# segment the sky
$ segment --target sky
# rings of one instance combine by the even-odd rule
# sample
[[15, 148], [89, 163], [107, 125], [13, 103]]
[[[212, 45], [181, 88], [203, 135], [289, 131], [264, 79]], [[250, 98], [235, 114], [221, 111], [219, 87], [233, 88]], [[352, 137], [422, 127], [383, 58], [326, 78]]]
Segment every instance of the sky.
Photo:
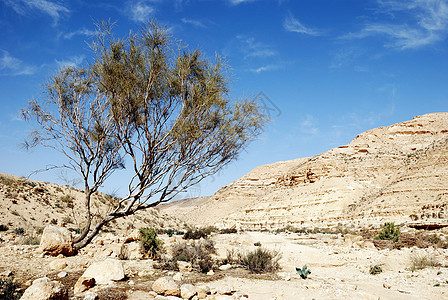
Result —
[[[216, 53], [222, 55], [231, 68], [230, 98], [238, 100], [249, 98], [260, 102], [270, 119], [262, 134], [245, 149], [238, 160], [180, 196], [184, 198], [209, 195], [260, 165], [303, 157], [313, 156], [348, 143], [360, 133], [370, 129], [405, 121], [422, 114], [448, 111], [448, 0], [253, 0], [136, 0], [124, 1], [102, 0], [0, 0], [0, 172], [25, 176], [48, 165], [66, 162], [64, 158], [50, 149], [39, 148], [27, 153], [20, 145], [32, 129], [32, 125], [19, 118], [19, 112], [30, 99], [40, 97], [43, 85], [50, 75], [67, 66], [80, 66], [86, 64], [92, 56], [87, 43], [95, 33], [94, 23], [103, 20], [116, 21], [115, 33], [122, 37], [153, 18], [167, 27], [175, 38], [180, 40], [191, 49], [198, 49], [211, 59]], [[67, 184], [76, 184], [76, 179], [69, 173], [59, 171], [34, 174], [31, 179]], [[119, 170], [102, 188], [103, 192], [123, 195], [126, 191], [126, 177]]]

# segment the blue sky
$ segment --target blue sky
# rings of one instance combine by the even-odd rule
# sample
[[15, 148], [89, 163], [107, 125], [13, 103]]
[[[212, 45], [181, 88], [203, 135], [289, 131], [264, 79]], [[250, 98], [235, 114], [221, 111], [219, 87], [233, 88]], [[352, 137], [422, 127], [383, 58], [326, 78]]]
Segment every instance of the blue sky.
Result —
[[[63, 161], [63, 157], [47, 149], [38, 149], [31, 153], [21, 150], [20, 144], [31, 129], [30, 125], [18, 118], [18, 112], [33, 97], [39, 97], [41, 86], [49, 76], [63, 66], [86, 64], [91, 54], [85, 42], [94, 34], [94, 21], [109, 19], [117, 22], [116, 32], [123, 37], [149, 19], [155, 18], [170, 29], [173, 35], [192, 48], [198, 48], [211, 58], [216, 53], [224, 55], [232, 70], [231, 95], [234, 99], [252, 98], [263, 92], [259, 98], [273, 119], [258, 139], [250, 144], [239, 160], [187, 193], [183, 197], [211, 194], [224, 185], [240, 177], [255, 167], [267, 163], [315, 155], [349, 142], [359, 133], [369, 129], [401, 122], [426, 113], [447, 111], [448, 95], [448, 0], [364, 0], [296, 0], [138, 0], [132, 1], [58, 0], [0, 0], [0, 171], [25, 177], [34, 170]], [[126, 185], [125, 176], [118, 173], [104, 186], [103, 191], [123, 194]], [[31, 178], [62, 183], [62, 177], [71, 178], [69, 174], [62, 175], [54, 172], [36, 175]]]

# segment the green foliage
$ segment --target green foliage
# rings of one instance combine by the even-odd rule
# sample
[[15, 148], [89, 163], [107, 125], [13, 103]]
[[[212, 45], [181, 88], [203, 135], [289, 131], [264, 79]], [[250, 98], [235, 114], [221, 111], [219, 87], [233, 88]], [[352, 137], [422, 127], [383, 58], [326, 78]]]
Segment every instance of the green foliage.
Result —
[[398, 242], [400, 239], [400, 229], [397, 227], [394, 226], [396, 225], [392, 222], [387, 222], [383, 225], [383, 229], [380, 233], [379, 231], [377, 238], [376, 236], [375, 239], [386, 240], [393, 240], [394, 242]]
[[214, 242], [212, 240], [206, 239], [208, 240], [194, 241], [191, 243], [183, 242], [174, 244], [172, 250], [173, 258], [177, 261], [183, 261], [190, 262], [193, 268], [199, 272], [206, 273], [213, 268], [215, 262], [211, 255], [216, 253]]
[[160, 254], [162, 251], [163, 242], [159, 239], [157, 237], [157, 233], [155, 229], [153, 228], [140, 228], [139, 230], [140, 238], [140, 242], [144, 253], [148, 254], [151, 258], [157, 258]]
[[382, 272], [383, 272], [382, 267], [378, 265], [372, 265], [369, 270], [369, 274], [374, 275], [376, 275]]
[[14, 282], [8, 279], [4, 278], [0, 278], [0, 299], [9, 300], [19, 299], [21, 297], [21, 293], [15, 291], [19, 288], [18, 287]]
[[23, 228], [16, 228], [12, 231], [17, 235], [24, 235], [25, 233], [25, 229]]
[[212, 232], [216, 232], [217, 230], [217, 228], [213, 226], [207, 226], [209, 227], [204, 227], [196, 229], [194, 228], [190, 228], [186, 231], [184, 235], [184, 239], [193, 239], [195, 240], [203, 238], [207, 238]]
[[66, 216], [61, 220], [65, 223], [73, 223], [73, 219], [69, 216]]
[[279, 252], [261, 248], [260, 247], [255, 250], [247, 253], [244, 255], [240, 255], [239, 262], [242, 265], [246, 267], [251, 271], [255, 273], [272, 272], [277, 271], [280, 267], [278, 262], [280, 258]]
[[306, 279], [307, 278], [310, 273], [311, 275], [311, 270], [305, 265], [301, 268], [297, 268], [296, 266], [296, 271], [300, 276], [302, 279]]

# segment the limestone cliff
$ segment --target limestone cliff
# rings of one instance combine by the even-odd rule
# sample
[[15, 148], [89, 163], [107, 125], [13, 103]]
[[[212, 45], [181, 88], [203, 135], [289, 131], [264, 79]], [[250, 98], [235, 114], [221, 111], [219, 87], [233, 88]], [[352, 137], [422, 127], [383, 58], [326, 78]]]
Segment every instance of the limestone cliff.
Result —
[[348, 145], [339, 147], [311, 158], [304, 158], [257, 167], [241, 178], [219, 190], [214, 196], [194, 201], [173, 203], [162, 207], [163, 212], [173, 213], [186, 221], [203, 225], [218, 224], [223, 227], [237, 226], [248, 229], [271, 229], [287, 226], [333, 226], [339, 223], [348, 223], [362, 226], [390, 221], [401, 222], [428, 218], [445, 220], [445, 207], [448, 202], [448, 113], [435, 113], [416, 117], [412, 120], [386, 127], [373, 129], [360, 134]]

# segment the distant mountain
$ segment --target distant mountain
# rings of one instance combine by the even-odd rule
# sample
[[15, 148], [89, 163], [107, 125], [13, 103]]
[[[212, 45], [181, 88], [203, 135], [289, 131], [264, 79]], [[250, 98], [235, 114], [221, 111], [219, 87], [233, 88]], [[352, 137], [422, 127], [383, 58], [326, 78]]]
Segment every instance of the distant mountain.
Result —
[[256, 168], [241, 178], [222, 188], [213, 196], [196, 200], [185, 200], [164, 205], [160, 209], [164, 212], [174, 215], [188, 222], [203, 225], [218, 225], [222, 227], [239, 227], [249, 229], [275, 229], [289, 225], [297, 227], [325, 227], [340, 224], [358, 226], [377, 225], [388, 221], [403, 222], [414, 220], [426, 220], [445, 221], [448, 202], [448, 113], [434, 113], [416, 117], [412, 120], [390, 126], [373, 129], [360, 134], [348, 145], [339, 147], [311, 158], [303, 158], [261, 166]]

